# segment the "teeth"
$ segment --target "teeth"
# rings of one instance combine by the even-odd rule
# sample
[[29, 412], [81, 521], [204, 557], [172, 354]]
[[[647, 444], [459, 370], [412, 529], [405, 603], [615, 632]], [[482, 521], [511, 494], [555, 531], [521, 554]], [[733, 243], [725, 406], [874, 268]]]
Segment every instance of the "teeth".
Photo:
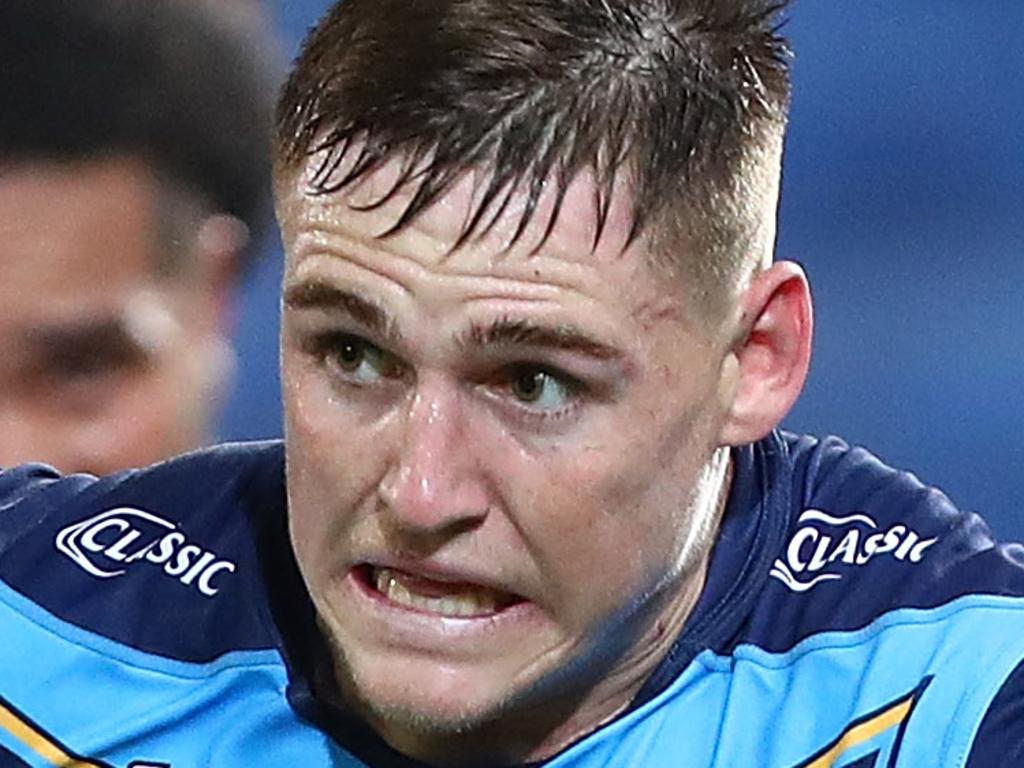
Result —
[[449, 617], [471, 617], [492, 614], [498, 609], [497, 595], [493, 591], [485, 589], [474, 589], [460, 585], [447, 595], [438, 597], [419, 594], [411, 590], [402, 582], [399, 574], [387, 568], [375, 568], [373, 581], [376, 589], [390, 600], [400, 605], [422, 611]]

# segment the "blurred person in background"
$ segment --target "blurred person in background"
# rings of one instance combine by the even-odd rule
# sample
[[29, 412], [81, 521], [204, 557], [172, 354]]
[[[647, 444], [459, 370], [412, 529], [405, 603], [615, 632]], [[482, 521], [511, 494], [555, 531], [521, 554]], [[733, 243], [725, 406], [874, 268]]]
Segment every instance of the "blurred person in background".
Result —
[[232, 285], [246, 267], [269, 215], [269, 140], [277, 56], [257, 3], [204, 3], [196, 0], [5, 0], [0, 8], [0, 349], [0, 466], [41, 458], [65, 471], [105, 472], [151, 462], [202, 445], [233, 370], [233, 355], [228, 339]]

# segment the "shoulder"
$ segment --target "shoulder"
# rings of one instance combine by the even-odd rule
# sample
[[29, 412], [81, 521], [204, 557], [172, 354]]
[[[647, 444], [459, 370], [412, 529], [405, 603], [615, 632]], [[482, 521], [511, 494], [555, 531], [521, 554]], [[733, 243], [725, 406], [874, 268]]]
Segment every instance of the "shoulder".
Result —
[[1002, 766], [1024, 764], [1024, 661], [1005, 682], [986, 713], [973, 744], [966, 768], [996, 768]]
[[893, 469], [863, 448], [852, 447], [835, 437], [820, 441], [804, 437], [786, 436], [786, 469], [780, 476], [791, 485], [789, 532], [772, 565], [770, 588], [781, 604], [793, 607], [790, 643], [806, 633], [860, 628], [881, 614], [901, 609], [937, 610], [956, 601], [976, 597], [1003, 597], [1024, 607], [1024, 546], [996, 541], [980, 515], [961, 510], [939, 489], [926, 485], [910, 472]]
[[[726, 596], [709, 614], [717, 626], [731, 619], [719, 606], [729, 604], [738, 615], [727, 639], [706, 641], [676, 645], [679, 657], [692, 659], [656, 697], [581, 747], [646, 765], [702, 764], [951, 766], [989, 768], [1010, 751], [1024, 686], [1019, 668], [1024, 657], [1024, 563], [1019, 546], [997, 544], [979, 516], [961, 511], [940, 491], [845, 442], [777, 434], [737, 452], [736, 481], [708, 576]], [[731, 559], [743, 562], [727, 572], [712, 579], [715, 564]]]
[[[1024, 693], [1019, 666], [1024, 658], [1024, 549], [1018, 544], [996, 542], [981, 516], [958, 508], [941, 490], [921, 482], [914, 474], [890, 467], [868, 451], [834, 438], [822, 440], [784, 435], [773, 458], [776, 481], [788, 489], [788, 528], [775, 556], [760, 599], [734, 649], [734, 656], [760, 669], [770, 670], [787, 691], [805, 687], [809, 702], [828, 685], [834, 701], [819, 714], [822, 745], [877, 713], [902, 713], [889, 748], [904, 761], [889, 764], [963, 764], [983, 721], [997, 724], [986, 732], [1007, 732], [998, 724], [1008, 711], [1015, 718]], [[832, 721], [838, 711], [846, 725]]]
[[40, 621], [93, 633], [138, 650], [189, 661], [205, 661], [227, 652], [273, 646], [272, 630], [264, 619], [263, 580], [258, 568], [259, 527], [265, 519], [284, 516], [283, 453], [278, 443], [254, 443], [221, 446], [192, 453], [155, 466], [102, 478], [80, 475], [63, 477], [41, 464], [0, 472], [0, 595], [8, 607], [21, 613], [38, 612]]

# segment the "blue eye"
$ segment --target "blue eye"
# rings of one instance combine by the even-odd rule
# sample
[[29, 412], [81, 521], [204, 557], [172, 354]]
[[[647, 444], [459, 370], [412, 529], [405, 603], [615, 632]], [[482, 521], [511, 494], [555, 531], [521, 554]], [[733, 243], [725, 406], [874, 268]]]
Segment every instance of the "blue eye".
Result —
[[518, 401], [540, 411], [561, 411], [572, 403], [575, 392], [570, 383], [544, 370], [535, 368], [525, 368], [515, 372], [510, 384], [511, 393]]

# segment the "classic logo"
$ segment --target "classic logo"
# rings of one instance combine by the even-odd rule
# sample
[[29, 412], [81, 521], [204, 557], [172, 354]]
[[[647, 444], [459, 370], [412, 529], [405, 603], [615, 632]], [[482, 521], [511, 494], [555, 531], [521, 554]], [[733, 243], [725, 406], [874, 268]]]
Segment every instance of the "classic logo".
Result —
[[220, 588], [214, 584], [216, 577], [236, 571], [236, 565], [199, 545], [190, 542], [175, 524], [144, 510], [128, 507], [121, 507], [106, 511], [61, 529], [55, 540], [55, 547], [88, 573], [97, 578], [111, 578], [124, 575], [130, 567], [140, 564], [162, 567], [162, 572], [208, 597], [216, 595]]
[[788, 543], [784, 558], [775, 559], [770, 574], [794, 592], [806, 592], [823, 582], [841, 579], [843, 566], [862, 566], [877, 556], [889, 556], [901, 561], [919, 563], [927, 550], [938, 538], [925, 538], [905, 525], [895, 524], [883, 532], [872, 518], [864, 514], [835, 517], [818, 509], [808, 509], [801, 514], [798, 521], [801, 525]]

